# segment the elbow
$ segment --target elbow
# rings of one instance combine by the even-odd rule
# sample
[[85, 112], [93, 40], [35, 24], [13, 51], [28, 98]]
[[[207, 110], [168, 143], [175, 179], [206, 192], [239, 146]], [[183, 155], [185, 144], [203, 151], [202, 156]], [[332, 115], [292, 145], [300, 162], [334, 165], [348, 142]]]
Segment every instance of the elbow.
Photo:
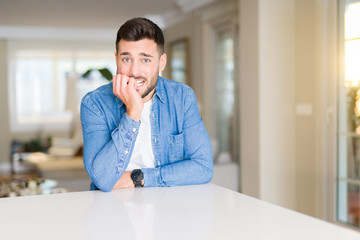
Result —
[[213, 171], [214, 167], [212, 154], [211, 147], [209, 147], [208, 151], [205, 157], [204, 156], [203, 173], [203, 178], [204, 182], [202, 183], [207, 183], [211, 182], [211, 181], [213, 177]]
[[114, 187], [109, 184], [103, 183], [98, 183], [98, 185], [97, 185], [100, 190], [104, 192], [110, 192], [113, 188]]
[[100, 188], [101, 191], [106, 192], [110, 192], [112, 189], [112, 187], [106, 187], [108, 186]]
[[213, 177], [213, 172], [212, 170], [210, 175], [209, 173], [208, 179], [207, 177], [206, 183], [212, 182], [211, 181]]
[[[99, 183], [95, 184], [92, 180], [90, 187], [90, 190], [93, 191], [100, 190], [104, 192], [109, 192], [113, 189], [107, 188], [109, 187], [104, 187], [98, 184]], [[101, 187], [98, 187], [99, 186]]]
[[208, 167], [207, 166], [205, 173], [206, 171], [206, 174], [205, 183], [209, 183], [212, 180], [213, 176], [213, 170], [214, 168], [213, 163], [213, 159], [211, 154], [210, 157], [208, 161], [209, 162]]
[[201, 177], [199, 178], [199, 182], [200, 184], [204, 184], [208, 183], [212, 180], [213, 176], [213, 164], [212, 164], [208, 166], [203, 166], [202, 168]]
[[209, 169], [207, 169], [204, 174], [203, 183], [205, 184], [211, 182], [211, 181], [213, 177], [213, 168]]
[[90, 188], [90, 190], [100, 190], [104, 192], [110, 192], [113, 188], [114, 184], [111, 184], [111, 182], [106, 181], [106, 178], [100, 177], [95, 173], [94, 168], [87, 165], [85, 165], [85, 168], [92, 182]]
[[91, 190], [100, 190], [104, 192], [109, 192], [114, 188], [108, 184], [101, 183], [97, 181], [91, 180], [93, 181], [91, 185]]

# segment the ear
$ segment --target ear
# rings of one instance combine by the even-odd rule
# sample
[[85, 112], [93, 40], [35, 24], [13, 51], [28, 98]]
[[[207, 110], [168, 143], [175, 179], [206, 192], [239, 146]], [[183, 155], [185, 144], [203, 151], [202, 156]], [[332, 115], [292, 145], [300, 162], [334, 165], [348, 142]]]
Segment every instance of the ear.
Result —
[[118, 62], [117, 51], [115, 51], [115, 56], [116, 62], [116, 66], [118, 66]]
[[164, 52], [164, 54], [162, 54], [160, 58], [159, 71], [161, 72], [165, 69], [167, 61], [167, 56]]

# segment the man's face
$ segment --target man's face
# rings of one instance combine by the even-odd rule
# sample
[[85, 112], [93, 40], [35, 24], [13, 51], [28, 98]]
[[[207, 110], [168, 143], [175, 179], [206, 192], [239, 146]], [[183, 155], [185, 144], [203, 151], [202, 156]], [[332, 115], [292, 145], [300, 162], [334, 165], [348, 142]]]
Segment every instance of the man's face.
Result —
[[136, 87], [137, 92], [139, 93], [145, 102], [149, 101], [152, 97], [154, 93], [159, 73], [161, 71], [165, 68], [166, 62], [166, 55], [164, 54], [160, 55], [158, 50], [157, 45], [154, 40], [147, 39], [143, 39], [138, 41], [126, 41], [121, 38], [118, 48], [118, 52], [114, 54], [116, 55], [117, 73], [120, 74], [135, 78], [137, 82]]

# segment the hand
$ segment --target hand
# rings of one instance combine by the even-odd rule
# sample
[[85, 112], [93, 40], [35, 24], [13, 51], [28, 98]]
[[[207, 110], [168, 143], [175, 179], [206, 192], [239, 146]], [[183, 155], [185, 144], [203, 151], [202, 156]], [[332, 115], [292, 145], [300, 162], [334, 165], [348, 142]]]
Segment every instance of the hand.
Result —
[[140, 117], [144, 104], [144, 103], [140, 95], [136, 90], [136, 82], [135, 78], [120, 74], [116, 74], [118, 75], [113, 76], [113, 93], [126, 105], [127, 111], [127, 115], [136, 121], [140, 121]]
[[114, 186], [113, 189], [132, 188], [134, 188], [134, 184], [131, 178], [131, 171], [127, 171], [123, 173], [123, 174]]

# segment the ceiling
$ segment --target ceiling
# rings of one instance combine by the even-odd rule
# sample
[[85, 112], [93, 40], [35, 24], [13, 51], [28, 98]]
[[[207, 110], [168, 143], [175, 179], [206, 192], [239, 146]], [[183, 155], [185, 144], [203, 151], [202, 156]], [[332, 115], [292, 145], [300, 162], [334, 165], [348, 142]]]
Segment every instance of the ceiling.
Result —
[[147, 17], [151, 19], [163, 28], [172, 23], [180, 16], [188, 13], [194, 10], [216, 0], [133, 0], [129, 1], [121, 0], [0, 0], [0, 25], [5, 26], [60, 27], [88, 28], [95, 29], [116, 29], [127, 20], [134, 17]]

